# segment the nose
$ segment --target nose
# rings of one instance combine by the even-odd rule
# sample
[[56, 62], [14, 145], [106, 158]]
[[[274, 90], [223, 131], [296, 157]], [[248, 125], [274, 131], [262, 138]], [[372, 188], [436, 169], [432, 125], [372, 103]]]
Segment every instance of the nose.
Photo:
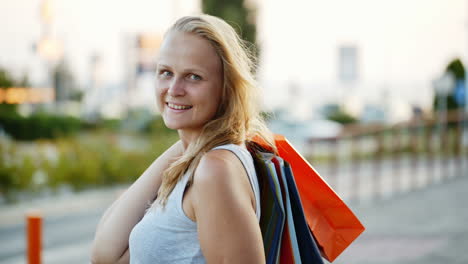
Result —
[[173, 79], [169, 85], [168, 94], [169, 95], [173, 97], [176, 97], [185, 95], [185, 90], [184, 86], [183, 81], [177, 78], [173, 78]]

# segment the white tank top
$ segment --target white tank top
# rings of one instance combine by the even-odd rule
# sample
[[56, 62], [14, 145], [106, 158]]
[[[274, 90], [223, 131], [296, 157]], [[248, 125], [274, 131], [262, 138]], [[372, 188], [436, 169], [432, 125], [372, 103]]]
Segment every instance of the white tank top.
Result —
[[[130, 264], [184, 263], [206, 263], [205, 259], [201, 251], [197, 230], [197, 224], [185, 215], [182, 206], [182, 199], [189, 176], [187, 172], [176, 185], [168, 198], [166, 206], [163, 210], [159, 205], [148, 211], [137, 225], [132, 229], [129, 239]], [[258, 221], [260, 218], [260, 195], [258, 182], [252, 158], [250, 154], [245, 148], [232, 144], [219, 146], [213, 149], [225, 149], [234, 153], [242, 163], [248, 175], [256, 200], [256, 214]]]

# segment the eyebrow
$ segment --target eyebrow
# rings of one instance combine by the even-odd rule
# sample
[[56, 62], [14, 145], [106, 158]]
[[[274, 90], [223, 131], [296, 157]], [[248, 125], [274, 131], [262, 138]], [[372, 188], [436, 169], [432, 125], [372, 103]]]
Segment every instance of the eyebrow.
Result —
[[[186, 68], [185, 70], [184, 68], [184, 72], [200, 72], [202, 74], [206, 74], [206, 71], [202, 69], [198, 68]], [[167, 68], [171, 69], [173, 68], [165, 64], [161, 63], [157, 63], [157, 67]]]
[[156, 63], [156, 67], [158, 67], [171, 68], [167, 65], [159, 63]]

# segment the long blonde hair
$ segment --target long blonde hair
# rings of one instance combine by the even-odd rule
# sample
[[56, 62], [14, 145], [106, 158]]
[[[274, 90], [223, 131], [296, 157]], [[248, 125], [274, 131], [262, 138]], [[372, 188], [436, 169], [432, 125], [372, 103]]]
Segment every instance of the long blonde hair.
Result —
[[197, 140], [189, 145], [182, 156], [164, 171], [162, 183], [155, 204], [165, 205], [168, 197], [181, 177], [187, 172], [191, 174], [189, 184], [193, 181], [193, 173], [203, 155], [214, 147], [225, 144], [240, 144], [250, 140], [255, 136], [259, 136], [274, 148], [273, 138], [271, 133], [266, 126], [260, 114], [258, 95], [258, 89], [253, 74], [255, 65], [251, 54], [244, 43], [232, 27], [223, 20], [213, 16], [205, 15], [198, 16], [188, 16], [178, 19], [172, 27], [166, 32], [166, 36], [172, 32], [180, 32], [194, 34], [208, 41], [215, 49], [222, 62], [223, 82], [221, 102], [213, 119], [203, 126], [202, 132]]

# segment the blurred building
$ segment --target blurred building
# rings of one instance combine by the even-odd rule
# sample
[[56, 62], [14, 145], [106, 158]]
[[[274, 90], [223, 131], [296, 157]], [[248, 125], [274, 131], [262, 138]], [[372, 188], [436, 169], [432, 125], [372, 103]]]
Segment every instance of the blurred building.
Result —
[[19, 0], [17, 1], [0, 1], [0, 8], [3, 12], [2, 19], [9, 27], [0, 27], [0, 67], [5, 68], [16, 76], [27, 75], [33, 86], [55, 88], [56, 100], [63, 101], [70, 95], [70, 88], [64, 80], [65, 74], [54, 76], [55, 67], [65, 60], [72, 76], [76, 81], [76, 85], [84, 94], [80, 112], [87, 117], [100, 116], [118, 117], [129, 108], [149, 108], [154, 97], [152, 75], [154, 56], [159, 46], [162, 34], [177, 17], [200, 12], [199, 0], [123, 1], [113, 1], [109, 0], [97, 1], [86, 0], [82, 1], [66, 0]]
[[417, 105], [425, 110], [431, 107], [434, 93], [431, 82], [443, 72], [447, 64], [456, 57], [467, 58], [467, 26], [468, 1], [462, 0], [447, 1], [441, 0], [414, 0], [410, 1], [398, 0], [357, 0], [305, 1], [293, 0], [288, 2], [260, 0], [259, 5], [259, 37], [262, 55], [260, 62], [259, 77], [266, 91], [265, 100], [273, 107], [284, 105], [294, 106], [297, 102], [285, 101], [281, 98], [289, 98], [287, 89], [280, 89], [292, 83], [296, 86], [297, 97], [308, 102], [309, 108], [303, 111], [311, 113], [318, 106], [328, 103], [339, 103], [358, 116], [365, 115], [366, 120], [384, 117], [390, 123], [411, 117], [411, 105]]
[[[384, 116], [388, 121], [397, 121], [411, 114], [411, 104], [425, 109], [430, 107], [433, 94], [431, 81], [441, 73], [448, 62], [455, 57], [466, 58], [467, 45], [467, 0], [421, 0], [355, 0], [351, 1], [339, 0], [322, 1], [312, 0], [292, 0], [287, 2], [275, 0], [249, 0], [246, 4], [257, 6], [257, 37], [260, 44], [261, 54], [258, 76], [265, 93], [264, 102], [268, 108], [292, 107], [295, 116], [302, 120], [311, 118], [314, 110], [327, 103], [338, 103], [359, 115], [374, 116], [370, 119]], [[0, 27], [0, 67], [4, 67], [18, 76], [27, 73], [32, 85], [46, 87], [45, 83], [51, 83], [50, 68], [64, 58], [77, 84], [85, 94], [85, 113], [97, 113], [116, 117], [130, 108], [146, 108], [154, 111], [152, 65], [162, 34], [177, 17], [200, 12], [200, 0], [117, 1], [107, 0], [94, 1], [90, 0], [17, 0], [13, 1], [0, 1], [3, 21], [9, 26]], [[380, 106], [386, 112], [383, 116], [375, 106]]]
[[162, 40], [162, 33], [152, 32], [154, 33], [146, 33], [128, 34], [126, 39], [125, 52], [127, 60], [124, 64], [126, 71], [128, 89], [127, 94], [126, 104], [128, 108], [146, 108], [153, 109], [155, 104], [154, 81], [156, 66], [156, 56], [159, 50]]

